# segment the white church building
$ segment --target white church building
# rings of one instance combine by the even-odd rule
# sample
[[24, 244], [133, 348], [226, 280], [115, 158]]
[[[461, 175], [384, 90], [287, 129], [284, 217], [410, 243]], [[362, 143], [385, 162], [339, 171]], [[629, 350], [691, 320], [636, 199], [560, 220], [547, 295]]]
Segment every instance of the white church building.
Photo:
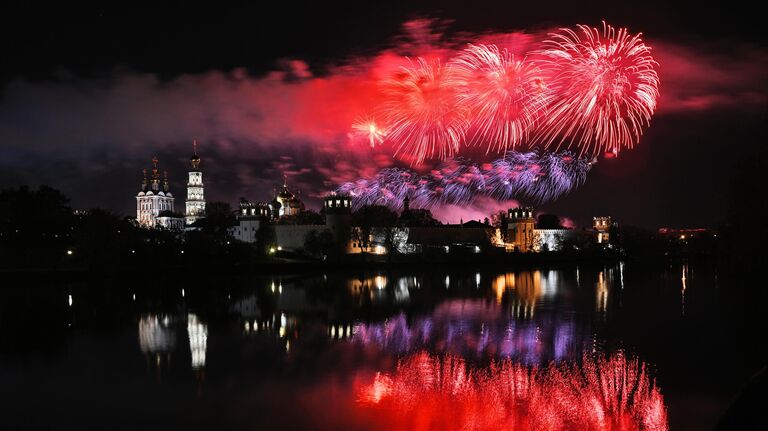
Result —
[[136, 220], [139, 225], [150, 228], [161, 227], [169, 229], [179, 229], [183, 227], [183, 221], [174, 212], [174, 198], [169, 189], [167, 172], [165, 172], [162, 183], [158, 166], [158, 160], [155, 156], [152, 160], [152, 165], [151, 175], [148, 179], [146, 169], [143, 170], [143, 178], [140, 192], [136, 195], [137, 211]]
[[143, 169], [143, 178], [141, 188], [136, 197], [136, 221], [141, 226], [149, 228], [163, 228], [173, 230], [180, 230], [205, 216], [205, 210], [204, 189], [200, 164], [201, 160], [196, 151], [196, 142], [193, 143], [194, 154], [190, 159], [191, 169], [188, 173], [187, 196], [184, 215], [175, 212], [175, 199], [170, 191], [167, 170], [163, 175], [162, 181], [156, 156], [152, 160], [151, 176], [147, 177], [147, 170]]

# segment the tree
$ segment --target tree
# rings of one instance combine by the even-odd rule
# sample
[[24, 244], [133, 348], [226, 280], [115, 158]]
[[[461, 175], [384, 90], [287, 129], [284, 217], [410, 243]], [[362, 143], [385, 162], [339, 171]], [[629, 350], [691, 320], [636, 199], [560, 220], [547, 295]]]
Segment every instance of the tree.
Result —
[[234, 225], [236, 221], [235, 214], [229, 203], [223, 202], [210, 202], [206, 204], [205, 221], [207, 222], [203, 224], [203, 231], [216, 235], [226, 235], [230, 227]]
[[12, 266], [42, 266], [55, 265], [67, 257], [66, 251], [73, 245], [72, 233], [75, 222], [75, 216], [69, 205], [69, 200], [59, 191], [47, 186], [41, 186], [36, 190], [31, 190], [25, 186], [15, 189], [5, 189], [0, 192], [0, 258]]
[[537, 223], [537, 229], [562, 229], [560, 219], [557, 215], [551, 214], [542, 214], [538, 216]]
[[560, 249], [566, 251], [585, 251], [594, 248], [595, 244], [595, 240], [593, 234], [585, 231], [575, 231], [561, 240]]
[[428, 209], [411, 209], [408, 211], [403, 213], [400, 218], [400, 223], [405, 226], [411, 227], [424, 226], [436, 226], [442, 224], [439, 220], [436, 220]]
[[255, 245], [259, 254], [268, 254], [270, 250], [276, 247], [276, 233], [273, 225], [265, 222], [264, 223], [260, 223], [259, 228], [256, 233]]
[[374, 234], [379, 235], [383, 233], [385, 237], [392, 237], [386, 233], [397, 224], [398, 219], [398, 215], [387, 207], [379, 205], [372, 205], [370, 206], [365, 206], [352, 214], [353, 236], [360, 249], [361, 253], [366, 251], [375, 242]]
[[336, 239], [331, 231], [327, 229], [324, 229], [319, 232], [315, 230], [310, 231], [305, 237], [304, 250], [308, 253], [313, 255], [320, 256], [324, 258], [336, 250], [338, 245]]
[[114, 267], [123, 262], [124, 257], [133, 254], [150, 232], [139, 228], [129, 221], [105, 210], [95, 208], [79, 216], [73, 234], [78, 259], [95, 269], [108, 269]]

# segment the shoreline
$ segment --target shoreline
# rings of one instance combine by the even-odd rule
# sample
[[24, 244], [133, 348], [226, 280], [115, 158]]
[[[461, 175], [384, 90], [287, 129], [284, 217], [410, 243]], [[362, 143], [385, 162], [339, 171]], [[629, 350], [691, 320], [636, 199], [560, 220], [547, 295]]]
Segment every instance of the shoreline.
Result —
[[[593, 254], [581, 255], [554, 253], [532, 254], [450, 256], [439, 259], [422, 256], [398, 256], [390, 260], [383, 256], [369, 255], [364, 258], [356, 256], [342, 260], [321, 260], [273, 258], [256, 260], [244, 264], [208, 263], [201, 272], [200, 262], [190, 262], [182, 264], [170, 264], [162, 268], [162, 276], [190, 276], [191, 270], [198, 271], [199, 276], [227, 272], [236, 275], [248, 275], [253, 276], [279, 274], [283, 275], [322, 272], [330, 272], [391, 270], [435, 270], [462, 271], [470, 269], [486, 269], [490, 268], [518, 270], [568, 266], [602, 266], [627, 262], [634, 265], [653, 266], [665, 265], [681, 259], [649, 257], [639, 259], [627, 258], [614, 253], [597, 255]], [[38, 282], [53, 281], [74, 281], [87, 280], [93, 277], [117, 277], [131, 279], [147, 277], [147, 268], [141, 265], [117, 265], [113, 267], [96, 269], [84, 267], [52, 268], [0, 268], [0, 275], [7, 281], [34, 281]], [[158, 275], [157, 270], [152, 268], [153, 275]]]

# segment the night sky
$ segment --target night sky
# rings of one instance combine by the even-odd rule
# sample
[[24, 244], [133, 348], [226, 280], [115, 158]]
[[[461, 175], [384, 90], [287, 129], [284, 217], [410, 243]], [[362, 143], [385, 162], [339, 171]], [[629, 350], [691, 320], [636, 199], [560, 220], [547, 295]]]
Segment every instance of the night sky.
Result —
[[[540, 207], [584, 225], [594, 215], [610, 214], [622, 223], [654, 227], [715, 226], [725, 217], [729, 183], [740, 163], [765, 148], [768, 111], [768, 52], [761, 15], [746, 2], [671, 4], [667, 2], [566, 2], [445, 2], [355, 2], [350, 4], [275, 2], [268, 8], [256, 0], [241, 4], [196, 6], [181, 2], [164, 6], [102, 1], [97, 7], [34, 2], [0, 7], [3, 66], [0, 70], [0, 187], [47, 184], [62, 190], [76, 208], [103, 207], [124, 214], [133, 214], [142, 170], [155, 154], [170, 177], [177, 210], [183, 209], [187, 164], [193, 139], [198, 139], [208, 201], [267, 200], [286, 172], [289, 183], [317, 208], [317, 196], [337, 184], [393, 164], [390, 152], [349, 146], [345, 125], [354, 112], [364, 110], [366, 86], [358, 82], [391, 54], [409, 55], [453, 49], [488, 35], [538, 34], [563, 26], [600, 25], [601, 20], [642, 33], [658, 61], [661, 84], [658, 109], [638, 146], [617, 158], [603, 159], [592, 169], [585, 184], [559, 200]], [[472, 217], [500, 206], [482, 201], [475, 209], [442, 216], [449, 221]]]

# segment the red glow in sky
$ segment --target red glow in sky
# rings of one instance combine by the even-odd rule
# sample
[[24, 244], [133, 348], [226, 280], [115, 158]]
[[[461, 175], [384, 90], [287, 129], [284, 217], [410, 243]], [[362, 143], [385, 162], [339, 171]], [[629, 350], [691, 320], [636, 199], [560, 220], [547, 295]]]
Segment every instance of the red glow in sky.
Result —
[[[469, 44], [493, 44], [520, 59], [545, 37], [548, 30], [499, 32], [476, 35], [466, 34], [450, 38], [434, 30], [430, 20], [416, 20], [403, 24], [404, 35], [394, 38], [391, 45], [365, 56], [351, 56], [320, 68], [295, 58], [281, 62], [274, 72], [254, 78], [242, 70], [182, 75], [165, 82], [154, 74], [117, 71], [108, 82], [84, 79], [52, 81], [11, 80], [4, 88], [0, 117], [24, 120], [3, 122], [2, 139], [7, 158], [43, 159], [47, 162], [11, 170], [10, 175], [15, 181], [32, 184], [45, 179], [50, 182], [50, 166], [68, 166], [68, 175], [56, 177], [53, 185], [76, 197], [78, 205], [115, 205], [122, 201], [128, 211], [130, 204], [112, 190], [99, 195], [76, 195], [90, 182], [111, 172], [136, 173], [135, 180], [126, 179], [118, 186], [123, 189], [140, 182], [139, 166], [156, 153], [164, 164], [171, 156], [185, 162], [192, 138], [198, 139], [211, 191], [220, 200], [234, 201], [240, 196], [265, 201], [285, 171], [293, 188], [303, 190], [303, 197], [310, 198], [345, 182], [375, 174], [378, 170], [404, 162], [393, 157], [394, 149], [385, 142], [370, 146], [370, 135], [359, 143], [349, 137], [356, 119], [369, 115], [377, 116], [374, 108], [382, 102], [380, 82], [417, 57], [446, 62]], [[653, 34], [644, 34], [645, 41], [653, 47], [653, 56], [659, 63], [660, 95], [656, 117], [684, 112], [724, 109], [764, 109], [767, 52], [754, 47], [738, 47], [728, 51], [701, 45], [676, 43], [655, 39]], [[181, 165], [169, 171], [174, 192], [182, 181]]]

